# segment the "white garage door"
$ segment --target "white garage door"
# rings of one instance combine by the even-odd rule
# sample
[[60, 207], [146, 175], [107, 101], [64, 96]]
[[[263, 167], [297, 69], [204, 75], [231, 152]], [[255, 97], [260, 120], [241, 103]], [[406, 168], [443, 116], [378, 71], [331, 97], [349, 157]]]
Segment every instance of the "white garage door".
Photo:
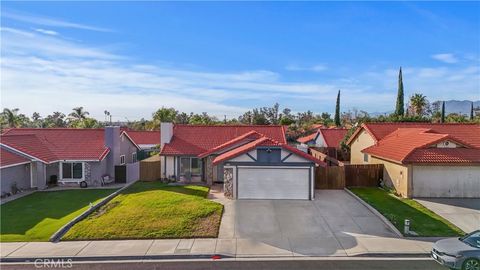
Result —
[[480, 197], [480, 166], [413, 166], [413, 197]]
[[287, 168], [283, 167], [265, 168], [239, 167], [237, 176], [238, 198], [243, 199], [310, 199], [309, 184], [309, 168]]

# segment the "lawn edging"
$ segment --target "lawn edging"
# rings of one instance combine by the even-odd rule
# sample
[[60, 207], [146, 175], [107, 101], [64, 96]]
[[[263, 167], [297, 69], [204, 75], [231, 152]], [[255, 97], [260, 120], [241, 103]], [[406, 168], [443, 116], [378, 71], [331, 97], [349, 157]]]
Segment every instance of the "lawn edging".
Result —
[[344, 188], [344, 190], [348, 193], [363, 205], [366, 207], [373, 213], [378, 217], [398, 236], [403, 238], [404, 236], [390, 221], [377, 210], [369, 204], [363, 200], [347, 188]]
[[138, 180], [127, 184], [121, 188], [106, 197], [101, 201], [91, 207], [78, 216], [73, 219], [63, 226], [52, 235], [49, 240], [51, 242], [56, 242], [60, 241], [61, 237], [66, 234], [71, 227], [85, 218], [93, 212], [107, 203], [119, 194], [124, 190], [129, 187], [133, 184], [137, 182]]

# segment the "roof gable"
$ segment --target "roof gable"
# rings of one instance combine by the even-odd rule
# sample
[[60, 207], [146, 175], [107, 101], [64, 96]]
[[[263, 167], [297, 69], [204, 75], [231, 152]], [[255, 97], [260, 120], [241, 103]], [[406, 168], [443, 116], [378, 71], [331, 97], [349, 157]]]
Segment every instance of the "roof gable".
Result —
[[324, 139], [327, 146], [328, 147], [334, 147], [338, 148], [340, 147], [340, 143], [344, 138], [348, 131], [347, 129], [343, 128], [335, 128], [333, 129], [319, 129], [320, 136], [321, 135]]
[[8, 167], [22, 164], [30, 162], [30, 159], [27, 158], [17, 153], [12, 152], [14, 151], [9, 151], [5, 149], [2, 147], [0, 147], [0, 168]]

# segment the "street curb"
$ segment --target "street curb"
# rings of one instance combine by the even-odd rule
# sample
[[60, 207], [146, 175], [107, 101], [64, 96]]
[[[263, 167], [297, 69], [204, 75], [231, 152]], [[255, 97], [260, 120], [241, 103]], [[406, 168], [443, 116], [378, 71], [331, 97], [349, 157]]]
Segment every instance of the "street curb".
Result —
[[121, 188], [104, 198], [104, 199], [85, 211], [81, 214], [73, 219], [63, 226], [52, 235], [49, 239], [50, 242], [58, 242], [64, 234], [68, 232], [68, 231], [71, 227], [85, 218], [93, 212], [99, 208], [107, 203], [115, 197], [121, 192], [132, 185], [138, 181], [138, 180], [132, 182], [127, 184]]
[[378, 211], [370, 205], [364, 201], [359, 197], [351, 191], [346, 188], [344, 188], [344, 190], [366, 207], [373, 213], [378, 217], [398, 236], [402, 238], [404, 238], [403, 234], [389, 221]]
[[[299, 260], [312, 259], [325, 260], [346, 259], [350, 259], [381, 258], [409, 259], [416, 258], [430, 258], [428, 253], [375, 253], [371, 254], [361, 254], [353, 256], [302, 256], [298, 257], [294, 256], [269, 256], [237, 257], [229, 255], [217, 254], [201, 254], [187, 255], [183, 254], [173, 255], [150, 255], [128, 256], [105, 256], [83, 257], [71, 257], [67, 256], [51, 257], [40, 257], [6, 258], [0, 258], [0, 263], [26, 263], [33, 262], [38, 259], [47, 260], [70, 260], [74, 262], [82, 262], [89, 261], [93, 262], [108, 261], [131, 261], [140, 260], [144, 261], [167, 260], [200, 260], [204, 259], [215, 260], [229, 259], [242, 260]], [[219, 256], [219, 258], [213, 259], [213, 256]]]

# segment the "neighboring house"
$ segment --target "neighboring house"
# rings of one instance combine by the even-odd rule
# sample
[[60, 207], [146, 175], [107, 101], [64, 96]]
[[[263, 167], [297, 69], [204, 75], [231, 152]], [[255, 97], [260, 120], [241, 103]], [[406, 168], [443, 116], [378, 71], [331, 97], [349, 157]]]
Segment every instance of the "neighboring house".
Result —
[[304, 145], [314, 149], [318, 152], [325, 154], [330, 157], [341, 160], [343, 160], [341, 153], [341, 149], [340, 144], [349, 130], [342, 128], [319, 128], [316, 132], [307, 136], [296, 139], [302, 146]]
[[287, 145], [285, 135], [285, 128], [281, 126], [220, 125], [216, 126], [196, 125], [174, 125], [170, 123], [161, 123], [161, 141], [162, 149], [160, 153], [163, 177], [174, 178], [183, 181], [204, 182], [209, 185], [215, 182], [224, 182], [226, 196], [241, 199], [313, 199], [314, 177], [314, 165], [326, 166], [323, 162], [293, 147]]
[[440, 124], [418, 123], [368, 123], [359, 127], [347, 142], [351, 150], [351, 164], [384, 164], [384, 180], [386, 184], [396, 189], [397, 193], [404, 197], [480, 197], [480, 124]]
[[159, 130], [155, 131], [138, 131], [125, 129], [124, 131], [131, 139], [133, 141], [137, 144], [140, 149], [141, 150], [146, 152], [159, 151], [160, 139], [161, 135]]
[[139, 147], [123, 132], [121, 133], [119, 127], [107, 127], [103, 129], [80, 129], [58, 128], [36, 129], [29, 128], [11, 129], [3, 133], [0, 137], [0, 145], [2, 149], [2, 155], [10, 156], [14, 154], [29, 160], [30, 174], [13, 178], [11, 172], [15, 166], [9, 167], [2, 168], [2, 192], [10, 192], [8, 188], [9, 182], [14, 181], [23, 188], [45, 188], [49, 182], [55, 179], [59, 182], [66, 183], [79, 183], [84, 181], [90, 185], [101, 184], [103, 177], [108, 175], [113, 180], [115, 176], [115, 166], [136, 163]]
[[2, 197], [5, 193], [16, 193], [17, 189], [27, 190], [31, 188], [32, 184], [31, 163], [30, 159], [24, 156], [14, 152], [8, 150], [3, 147], [0, 147], [0, 175], [1, 193]]

